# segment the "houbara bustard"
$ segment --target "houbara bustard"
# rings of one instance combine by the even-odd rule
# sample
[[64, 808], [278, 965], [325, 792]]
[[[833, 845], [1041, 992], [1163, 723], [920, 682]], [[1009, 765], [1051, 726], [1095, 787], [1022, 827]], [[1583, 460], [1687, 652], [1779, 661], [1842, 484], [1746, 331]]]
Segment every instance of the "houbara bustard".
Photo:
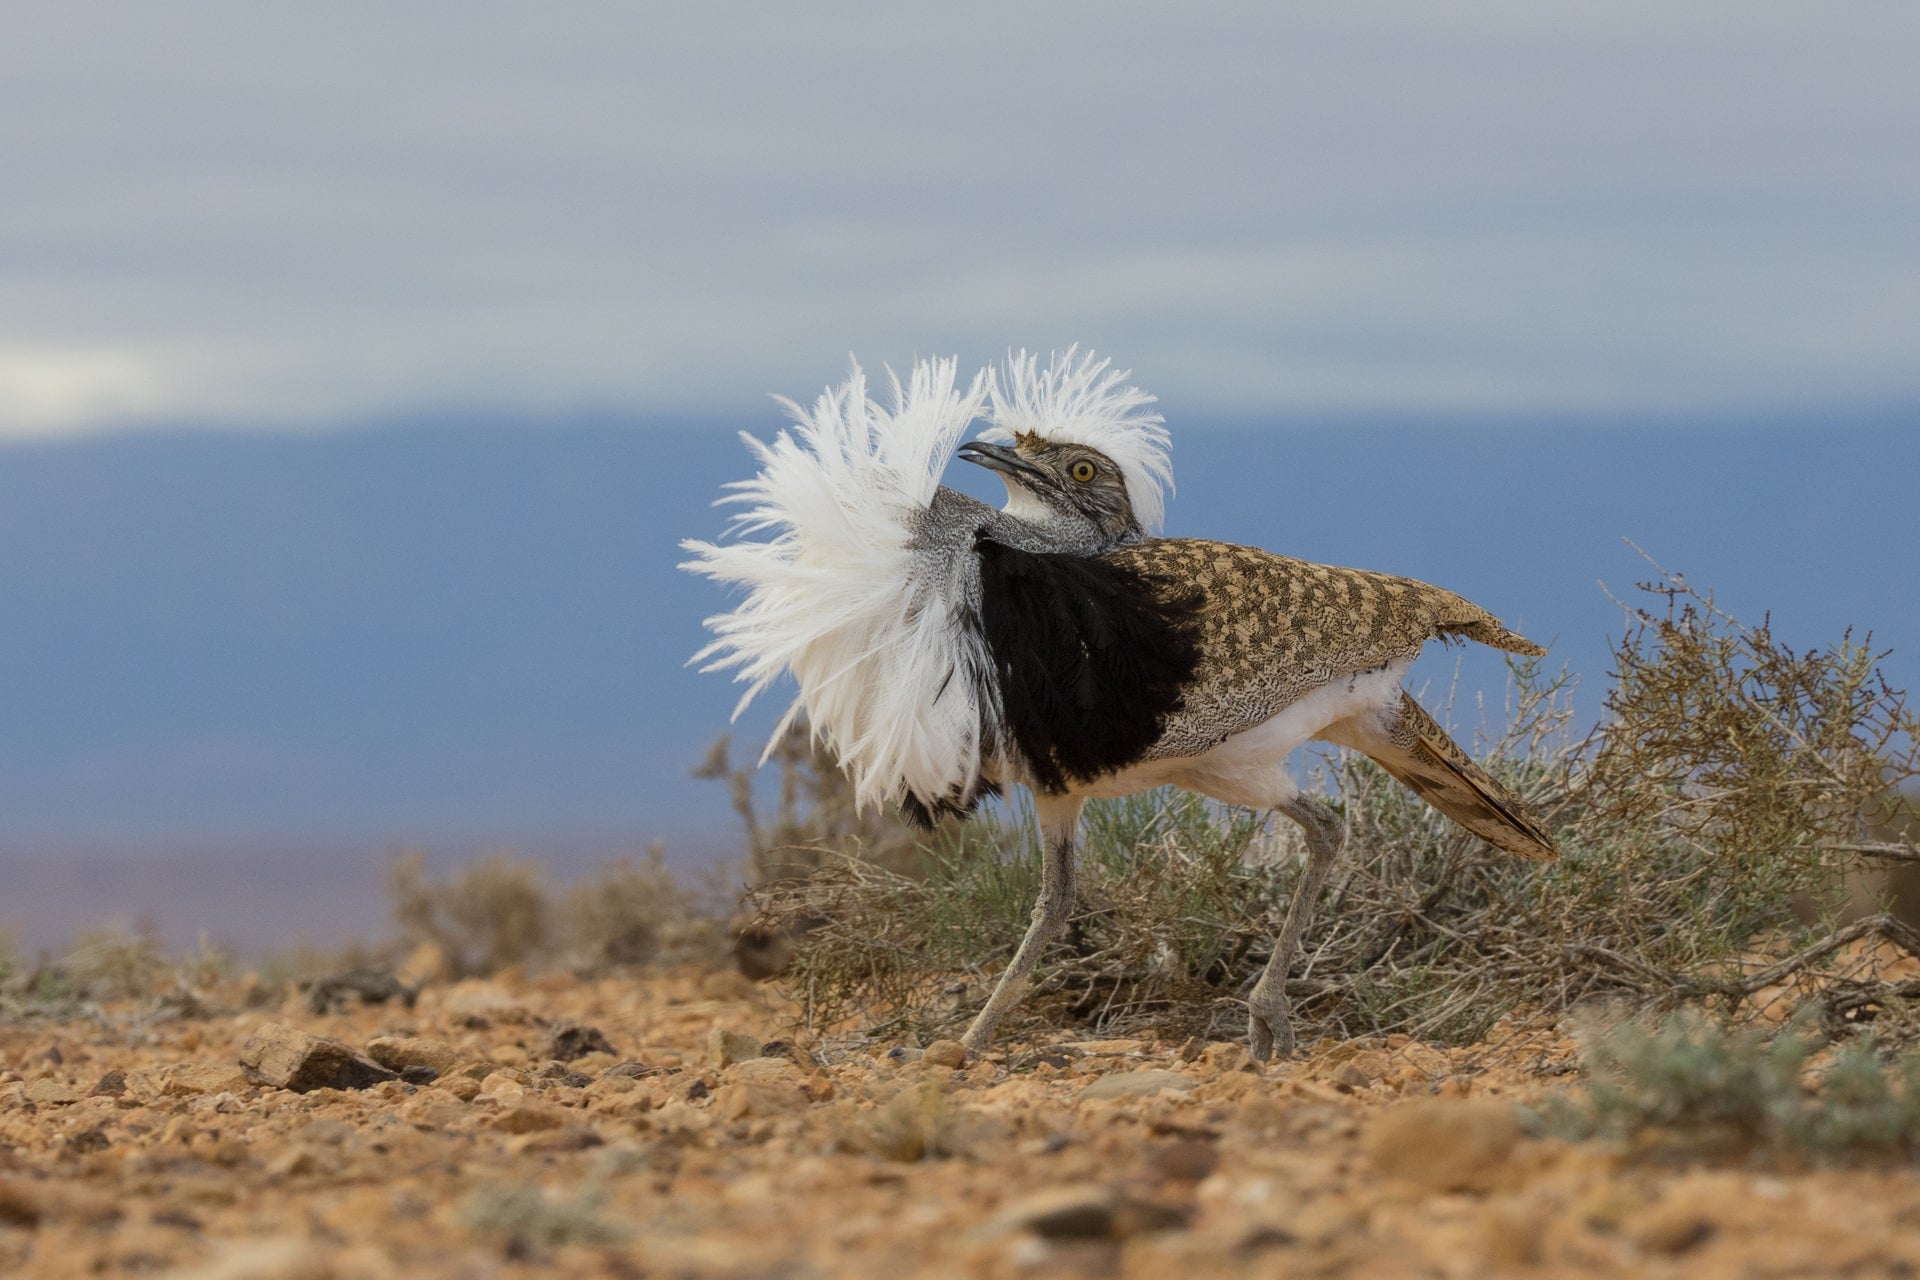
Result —
[[[762, 469], [723, 500], [746, 504], [724, 545], [689, 540], [687, 569], [747, 589], [739, 607], [707, 620], [717, 638], [694, 659], [749, 683], [735, 714], [785, 672], [799, 689], [775, 740], [800, 713], [849, 774], [861, 803], [897, 805], [921, 823], [969, 812], [982, 797], [1016, 781], [1032, 789], [1043, 849], [1042, 888], [1030, 928], [962, 1042], [980, 1051], [1073, 911], [1077, 830], [1084, 802], [1173, 784], [1229, 804], [1281, 811], [1304, 829], [1307, 858], [1267, 966], [1248, 997], [1250, 1051], [1261, 1061], [1294, 1048], [1284, 982], [1340, 844], [1342, 824], [1326, 800], [1302, 793], [1287, 771], [1289, 754], [1315, 738], [1364, 752], [1443, 813], [1496, 846], [1529, 859], [1553, 858], [1554, 840], [1518, 798], [1478, 767], [1400, 686], [1412, 659], [1431, 638], [1467, 638], [1523, 655], [1544, 652], [1459, 595], [1407, 578], [1311, 563], [1210, 540], [1152, 537], [1172, 477], [1165, 426], [1152, 401], [1106, 362], [1070, 351], [1044, 366], [1026, 352], [960, 387], [954, 361], [921, 361], [881, 405], [858, 368], [807, 410], [785, 401], [796, 425], [767, 444], [742, 433]], [[937, 483], [959, 436], [983, 416], [989, 429], [957, 454], [1000, 474], [1009, 502], [997, 510]]]

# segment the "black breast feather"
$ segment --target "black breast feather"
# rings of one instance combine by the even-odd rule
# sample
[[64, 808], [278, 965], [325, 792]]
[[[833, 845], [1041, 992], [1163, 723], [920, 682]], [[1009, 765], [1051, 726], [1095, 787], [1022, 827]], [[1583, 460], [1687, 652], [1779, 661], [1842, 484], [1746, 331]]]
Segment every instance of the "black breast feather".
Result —
[[983, 538], [975, 541], [982, 574], [981, 621], [997, 677], [1006, 724], [1037, 788], [1057, 793], [1137, 761], [1161, 735], [1198, 663], [1197, 595], [1097, 557], [1026, 552]]

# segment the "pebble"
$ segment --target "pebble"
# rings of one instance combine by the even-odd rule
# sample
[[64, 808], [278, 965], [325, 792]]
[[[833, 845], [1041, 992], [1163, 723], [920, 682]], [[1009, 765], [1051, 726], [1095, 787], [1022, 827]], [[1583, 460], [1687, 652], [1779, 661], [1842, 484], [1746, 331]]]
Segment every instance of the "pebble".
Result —
[[762, 1057], [761, 1041], [756, 1037], [715, 1026], [709, 1033], [707, 1051], [707, 1065], [717, 1070], [739, 1062]]
[[364, 1089], [383, 1081], [397, 1079], [397, 1074], [368, 1058], [341, 1041], [315, 1036], [284, 1024], [270, 1023], [262, 1025], [242, 1046], [238, 1059], [255, 1080], [300, 1094], [321, 1088]]
[[381, 1036], [368, 1042], [366, 1048], [368, 1056], [381, 1065], [395, 1072], [403, 1072], [408, 1068], [425, 1067], [442, 1076], [450, 1074], [464, 1062], [466, 1055], [455, 1045], [445, 1040], [423, 1037]]
[[1514, 1108], [1502, 1102], [1429, 1098], [1395, 1105], [1374, 1120], [1366, 1135], [1365, 1146], [1371, 1162], [1378, 1171], [1435, 1192], [1484, 1189], [1491, 1184], [1515, 1146], [1520, 1132]]
[[966, 1063], [967, 1051], [959, 1042], [949, 1039], [937, 1039], [925, 1047], [921, 1057], [922, 1062], [940, 1067], [957, 1069]]
[[988, 1235], [1025, 1231], [1049, 1240], [1077, 1240], [1109, 1238], [1114, 1235], [1120, 1208], [1120, 1198], [1109, 1188], [1097, 1185], [1079, 1185], [1051, 1189], [1024, 1196], [1002, 1209], [985, 1229]]
[[1193, 1078], [1175, 1071], [1160, 1069], [1144, 1069], [1136, 1071], [1112, 1073], [1099, 1077], [1083, 1089], [1080, 1096], [1087, 1100], [1115, 1099], [1146, 1096], [1168, 1090], [1183, 1092], [1194, 1089], [1199, 1082]]

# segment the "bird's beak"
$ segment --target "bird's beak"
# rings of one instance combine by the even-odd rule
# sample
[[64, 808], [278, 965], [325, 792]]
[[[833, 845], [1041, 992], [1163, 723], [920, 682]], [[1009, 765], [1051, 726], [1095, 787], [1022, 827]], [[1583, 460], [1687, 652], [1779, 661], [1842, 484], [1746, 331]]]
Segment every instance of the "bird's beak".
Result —
[[961, 446], [957, 452], [957, 457], [1012, 477], [1040, 477], [1046, 475], [1041, 469], [1023, 458], [1013, 448], [973, 440]]

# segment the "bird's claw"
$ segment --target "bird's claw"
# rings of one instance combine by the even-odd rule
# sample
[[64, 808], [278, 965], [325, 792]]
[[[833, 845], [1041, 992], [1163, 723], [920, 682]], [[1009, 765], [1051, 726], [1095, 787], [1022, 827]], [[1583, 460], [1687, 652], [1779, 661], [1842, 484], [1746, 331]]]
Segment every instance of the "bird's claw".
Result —
[[1248, 1036], [1249, 1053], [1254, 1061], [1263, 1063], [1275, 1059], [1286, 1059], [1293, 1055], [1296, 1045], [1288, 1006], [1283, 1002], [1276, 1008], [1262, 1009], [1257, 1002], [1250, 1009]]

